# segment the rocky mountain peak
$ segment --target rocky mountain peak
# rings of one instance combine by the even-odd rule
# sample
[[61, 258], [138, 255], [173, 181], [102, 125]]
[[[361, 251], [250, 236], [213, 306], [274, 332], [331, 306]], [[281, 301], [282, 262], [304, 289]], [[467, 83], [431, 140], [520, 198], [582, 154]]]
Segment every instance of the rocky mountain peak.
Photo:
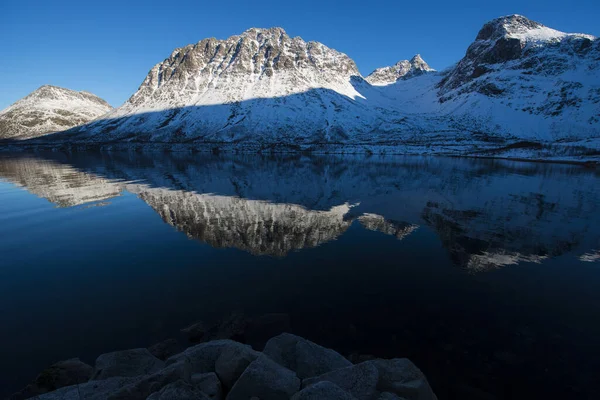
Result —
[[[552, 29], [519, 15], [510, 15], [495, 19], [485, 24], [479, 32], [475, 40], [468, 48], [464, 57], [446, 76], [438, 86], [442, 95], [477, 80], [481, 81], [480, 77], [501, 69], [508, 70], [525, 70], [526, 74], [557, 75], [576, 66], [578, 58], [585, 57], [591, 51], [596, 51], [599, 47], [593, 45], [596, 40], [593, 36], [578, 34], [569, 34]], [[503, 89], [497, 87], [496, 83], [490, 82], [477, 90], [484, 94], [494, 96], [501, 94]]]
[[127, 109], [143, 104], [154, 103], [157, 108], [170, 108], [200, 104], [230, 103], [245, 100], [249, 97], [255, 98], [274, 97], [307, 91], [313, 88], [324, 88], [346, 86], [348, 94], [355, 94], [348, 83], [350, 77], [360, 75], [356, 63], [346, 55], [317, 42], [305, 42], [301, 37], [290, 37], [281, 27], [267, 28], [251, 28], [242, 33], [223, 40], [212, 38], [204, 39], [195, 44], [176, 49], [169, 58], [158, 64], [151, 70], [137, 92], [128, 100]]
[[485, 24], [479, 32], [475, 40], [492, 40], [513, 34], [524, 33], [530, 30], [544, 27], [545, 26], [520, 15], [515, 14], [497, 18]]
[[409, 60], [401, 60], [394, 65], [377, 69], [370, 74], [365, 79], [371, 84], [377, 86], [384, 86], [395, 82], [400, 79], [406, 79], [423, 74], [423, 73], [435, 71], [423, 60], [419, 53], [417, 54]]

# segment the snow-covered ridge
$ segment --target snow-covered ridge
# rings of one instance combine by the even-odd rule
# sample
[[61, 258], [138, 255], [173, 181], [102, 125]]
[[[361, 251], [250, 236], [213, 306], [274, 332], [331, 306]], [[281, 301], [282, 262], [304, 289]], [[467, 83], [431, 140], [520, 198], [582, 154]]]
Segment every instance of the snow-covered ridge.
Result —
[[36, 137], [50, 133], [65, 130], [88, 122], [110, 111], [112, 107], [104, 100], [86, 91], [79, 92], [51, 85], [44, 85], [0, 112], [0, 139], [11, 138], [23, 139]]
[[365, 78], [366, 81], [375, 86], [382, 86], [394, 83], [400, 79], [406, 79], [411, 77], [420, 75], [427, 72], [434, 72], [435, 70], [428, 65], [421, 57], [419, 53], [409, 60], [402, 60], [392, 66], [379, 68], [374, 71]]

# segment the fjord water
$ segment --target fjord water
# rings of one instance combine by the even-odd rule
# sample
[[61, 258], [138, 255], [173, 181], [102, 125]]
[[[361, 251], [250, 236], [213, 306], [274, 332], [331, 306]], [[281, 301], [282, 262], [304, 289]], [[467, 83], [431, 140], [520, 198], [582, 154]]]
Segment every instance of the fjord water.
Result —
[[435, 157], [266, 156], [248, 155], [106, 153], [92, 152], [5, 155], [0, 158], [0, 355], [0, 396], [18, 390], [51, 363], [78, 356], [90, 364], [101, 353], [128, 348], [145, 347], [179, 334], [180, 329], [200, 320], [211, 321], [239, 312], [252, 317], [273, 313], [288, 314], [291, 331], [346, 354], [370, 354], [381, 357], [409, 357], [425, 372], [439, 398], [485, 398], [487, 394], [501, 398], [592, 398], [599, 395], [595, 371], [600, 371], [600, 295], [600, 173], [582, 166]]

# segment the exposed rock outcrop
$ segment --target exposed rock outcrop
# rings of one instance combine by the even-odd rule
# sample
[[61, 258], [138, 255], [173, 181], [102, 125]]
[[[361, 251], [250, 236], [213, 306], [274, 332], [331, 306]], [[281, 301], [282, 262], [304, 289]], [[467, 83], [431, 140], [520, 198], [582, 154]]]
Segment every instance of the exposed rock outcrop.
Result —
[[67, 387], [38, 396], [38, 400], [78, 399], [145, 400], [220, 400], [224, 398], [231, 400], [258, 398], [265, 400], [309, 400], [313, 399], [368, 400], [399, 398], [410, 400], [432, 400], [436, 399], [423, 374], [407, 359], [383, 360], [373, 360], [354, 365], [332, 350], [326, 349], [298, 336], [283, 334], [270, 340], [264, 353], [256, 352], [248, 346], [228, 340], [213, 341], [194, 346], [169, 359], [165, 365], [158, 363], [148, 363], [149, 355], [137, 349], [105, 354], [98, 357], [96, 370], [112, 371], [107, 376], [97, 375], [90, 381]]

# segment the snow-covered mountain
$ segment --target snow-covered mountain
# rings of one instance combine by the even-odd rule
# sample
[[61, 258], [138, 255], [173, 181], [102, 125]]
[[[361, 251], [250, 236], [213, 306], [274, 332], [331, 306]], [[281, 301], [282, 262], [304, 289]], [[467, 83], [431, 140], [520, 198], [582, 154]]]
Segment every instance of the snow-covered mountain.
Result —
[[293, 141], [297, 139], [335, 141], [345, 140], [350, 131], [368, 132], [383, 121], [357, 90], [357, 85], [366, 85], [353, 61], [346, 55], [316, 42], [306, 42], [299, 37], [290, 38], [282, 28], [261, 29], [253, 28], [222, 41], [212, 38], [175, 50], [170, 57], [153, 67], [137, 92], [122, 106], [105, 116], [105, 121], [93, 124], [83, 130], [86, 138], [93, 136], [100, 140], [108, 136], [112, 138], [159, 141], [184, 141], [192, 139], [231, 142], [243, 140], [258, 141]]
[[0, 139], [21, 139], [34, 138], [54, 132], [61, 131], [86, 123], [110, 111], [112, 107], [104, 100], [90, 93], [83, 91], [79, 92], [59, 87], [48, 85], [44, 85], [0, 112]]
[[552, 141], [571, 139], [598, 139], [600, 135], [600, 41], [591, 35], [563, 33], [518, 15], [512, 15], [496, 19], [484, 25], [460, 62], [443, 76], [437, 86], [442, 109], [455, 116], [461, 116], [476, 122], [490, 132], [516, 136], [521, 138]]
[[[593, 156], [600, 146], [600, 41], [591, 35], [561, 33], [517, 14], [496, 19], [484, 25], [462, 59], [454, 67], [436, 73], [419, 57], [377, 70], [364, 79], [349, 57], [322, 44], [288, 36], [281, 28], [261, 29], [254, 28], [225, 40], [209, 39], [175, 50], [170, 57], [153, 68], [137, 91], [127, 102], [98, 121], [53, 137], [57, 140], [104, 142], [108, 141], [226, 143], [239, 148], [253, 144], [263, 147], [287, 146], [305, 150], [325, 150], [347, 146], [402, 153], [429, 153], [522, 156], [551, 157], [555, 154]], [[531, 147], [523, 149], [523, 141]]]
[[366, 81], [375, 86], [384, 86], [394, 83], [400, 79], [405, 79], [423, 74], [429, 72], [434, 72], [435, 70], [428, 65], [421, 57], [419, 53], [409, 60], [402, 60], [392, 66], [379, 68], [374, 71], [365, 78]]

